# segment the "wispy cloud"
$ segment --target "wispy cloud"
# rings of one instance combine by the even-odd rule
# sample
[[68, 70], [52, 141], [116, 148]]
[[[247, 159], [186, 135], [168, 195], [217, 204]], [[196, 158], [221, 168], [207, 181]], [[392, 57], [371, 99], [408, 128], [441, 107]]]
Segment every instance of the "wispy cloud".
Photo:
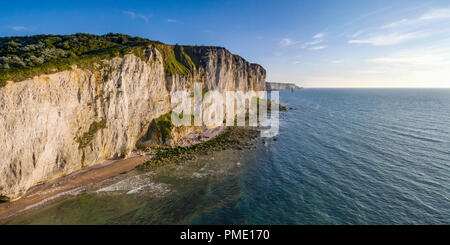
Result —
[[320, 39], [325, 37], [326, 35], [326, 33], [319, 33], [315, 35], [314, 34], [313, 39]]
[[359, 39], [349, 40], [348, 43], [351, 44], [370, 44], [374, 46], [381, 46], [394, 45], [398, 44], [414, 39], [426, 37], [430, 35], [430, 33], [422, 32], [413, 32], [409, 33], [400, 33], [382, 34], [377, 36], [373, 36], [365, 39]]
[[450, 83], [450, 70], [446, 68], [450, 67], [450, 46], [446, 45], [446, 46], [419, 48], [411, 48], [404, 50], [398, 51], [394, 53], [381, 56], [366, 60], [369, 66], [365, 69], [357, 70], [357, 74], [364, 75], [365, 80], [379, 76], [380, 78], [387, 79], [396, 81], [396, 86], [431, 87], [449, 87]]
[[302, 46], [302, 48], [308, 48], [308, 47], [322, 43], [324, 41], [321, 39], [315, 39], [317, 40], [313, 40], [309, 42], [304, 43]]
[[171, 23], [175, 23], [178, 21], [174, 19], [167, 19], [167, 22]]
[[134, 19], [138, 18], [139, 19], [144, 20], [147, 24], [149, 21], [149, 17], [150, 19], [151, 15], [147, 15], [141, 14], [131, 11], [122, 11], [122, 13]]
[[418, 19], [422, 20], [435, 20], [450, 19], [450, 8], [441, 8], [439, 9], [434, 9], [429, 11], [423, 15]]
[[289, 38], [283, 38], [279, 43], [280, 46], [283, 47], [288, 47], [293, 45], [294, 43], [295, 45], [295, 42]]
[[355, 33], [349, 36], [352, 38], [355, 38], [361, 35], [367, 31], [365, 30], [362, 30], [358, 31]]
[[382, 46], [395, 45], [413, 40], [441, 34], [444, 30], [443, 29], [450, 31], [449, 25], [443, 26], [443, 19], [450, 19], [450, 8], [442, 8], [440, 9], [433, 9], [415, 18], [404, 18], [400, 20], [386, 24], [378, 28], [374, 28], [371, 33], [367, 33], [366, 37], [355, 39], [360, 36], [362, 31], [358, 32], [357, 35], [352, 36], [352, 39], [347, 42], [350, 44], [369, 44], [375, 46]]
[[307, 49], [311, 50], [315, 50], [313, 51], [320, 50], [327, 48], [327, 46], [325, 45], [321, 46], [314, 46]]
[[301, 47], [301, 48], [311, 50], [319, 50], [327, 48], [327, 46], [326, 45], [322, 45], [318, 46], [318, 44], [320, 44], [324, 42], [324, 38], [326, 37], [326, 33], [318, 33], [312, 37], [312, 40], [308, 42], [305, 42]]
[[407, 66], [415, 65], [423, 67], [424, 66], [443, 66], [447, 67], [450, 63], [450, 49], [445, 49], [436, 48], [432, 49], [417, 49], [406, 51], [396, 53], [392, 55], [370, 59], [367, 60], [367, 62], [380, 64], [391, 65], [409, 65]]
[[24, 31], [29, 30], [29, 28], [24, 26], [15, 25], [13, 26], [8, 26], [9, 29], [16, 31]]
[[387, 24], [381, 27], [381, 29], [399, 28], [403, 27], [403, 28], [407, 27], [416, 28], [422, 28], [427, 25], [434, 25], [433, 21], [441, 21], [445, 19], [450, 19], [450, 8], [443, 8], [439, 9], [434, 9], [424, 13], [424, 14], [417, 18], [410, 19], [404, 18], [404, 19]]
[[407, 19], [402, 19], [402, 20], [390, 23], [385, 25], [380, 28], [382, 29], [386, 29], [398, 27], [405, 24], [409, 22], [409, 20]]
[[[326, 48], [327, 46], [325, 45], [317, 46], [325, 41], [322, 39], [327, 35], [324, 33], [319, 33], [313, 36], [311, 41], [303, 43], [300, 47], [304, 49], [314, 50], [318, 50]], [[300, 42], [299, 41], [295, 41], [290, 38], [286, 38], [288, 37], [281, 39], [279, 43], [280, 46], [285, 48], [286, 47], [291, 47], [291, 46], [300, 44]]]

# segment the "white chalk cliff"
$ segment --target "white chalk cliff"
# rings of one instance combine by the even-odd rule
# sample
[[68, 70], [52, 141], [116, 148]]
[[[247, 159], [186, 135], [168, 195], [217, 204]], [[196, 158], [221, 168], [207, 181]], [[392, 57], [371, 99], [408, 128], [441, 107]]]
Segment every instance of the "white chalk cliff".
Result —
[[147, 131], [152, 120], [170, 111], [170, 94], [179, 89], [187, 89], [192, 91], [194, 82], [202, 82], [204, 87], [209, 90], [265, 90], [265, 71], [260, 65], [252, 64], [222, 48], [192, 47], [193, 52], [200, 57], [200, 64], [192, 74], [186, 75], [177, 74], [171, 75], [165, 72], [162, 56], [156, 47], [150, 46], [145, 51], [145, 59], [130, 54], [103, 61], [95, 70], [79, 69], [74, 65], [72, 69], [47, 75], [42, 75], [20, 82], [10, 82], [0, 90], [0, 197], [6, 201], [24, 194], [28, 188], [36, 184], [103, 161], [114, 156], [126, 156], [135, 148], [138, 141]]

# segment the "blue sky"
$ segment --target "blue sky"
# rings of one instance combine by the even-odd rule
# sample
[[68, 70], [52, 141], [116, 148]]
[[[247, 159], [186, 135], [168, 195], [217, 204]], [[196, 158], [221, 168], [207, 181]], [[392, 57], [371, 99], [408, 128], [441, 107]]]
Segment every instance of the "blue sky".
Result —
[[95, 1], [61, 1], [4, 1], [0, 10], [0, 36], [47, 34], [70, 34], [79, 32], [101, 34], [112, 32], [129, 34], [170, 43], [222, 46], [252, 62], [261, 64], [267, 69], [267, 81], [293, 82], [306, 87], [450, 87], [450, 1], [399, 0], [391, 1], [348, 0], [320, 1], [253, 1], [249, 0], [233, 1]]

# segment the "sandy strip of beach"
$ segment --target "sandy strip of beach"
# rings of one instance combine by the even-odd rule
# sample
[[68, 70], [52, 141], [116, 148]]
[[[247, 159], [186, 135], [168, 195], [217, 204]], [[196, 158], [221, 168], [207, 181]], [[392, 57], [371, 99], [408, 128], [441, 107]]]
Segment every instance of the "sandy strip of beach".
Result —
[[[117, 160], [108, 160], [102, 163], [81, 169], [70, 174], [33, 187], [28, 190], [26, 194], [16, 201], [10, 202], [0, 203], [0, 222], [6, 219], [21, 213], [27, 210], [44, 204], [59, 197], [62, 197], [75, 191], [87, 185], [98, 183], [116, 176], [122, 173], [130, 171], [136, 167], [150, 160], [154, 155], [139, 155], [133, 154], [133, 157]], [[188, 135], [187, 138], [192, 138], [189, 145], [204, 142], [209, 140], [224, 132], [227, 127], [224, 126], [213, 128], [205, 128], [198, 134]]]
[[108, 160], [102, 163], [76, 171], [70, 174], [42, 184], [30, 188], [24, 196], [13, 202], [0, 203], [0, 221], [4, 220], [31, 208], [43, 204], [48, 200], [51, 200], [89, 184], [97, 183], [113, 177], [125, 172], [131, 171], [137, 166], [151, 159], [152, 155], [145, 155], [143, 156], [137, 156], [126, 159], [116, 160]]

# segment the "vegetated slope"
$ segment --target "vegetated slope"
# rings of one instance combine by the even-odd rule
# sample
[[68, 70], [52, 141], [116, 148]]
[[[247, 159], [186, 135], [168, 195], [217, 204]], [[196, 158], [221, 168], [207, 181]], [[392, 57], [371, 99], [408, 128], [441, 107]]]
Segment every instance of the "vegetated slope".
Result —
[[[74, 64], [81, 68], [92, 68], [94, 63], [99, 63], [104, 59], [110, 59], [116, 57], [121, 57], [126, 54], [132, 53], [139, 57], [143, 58], [144, 52], [142, 51], [150, 45], [155, 45], [164, 58], [164, 66], [166, 73], [171, 75], [176, 74], [189, 75], [199, 65], [201, 58], [194, 51], [195, 46], [166, 45], [158, 41], [154, 41], [139, 37], [134, 37], [123, 34], [114, 34], [112, 33], [100, 36], [89, 34], [80, 33], [72, 35], [42, 35], [19, 37], [0, 37], [0, 86], [4, 86], [8, 80], [16, 82], [31, 78], [36, 75], [49, 74], [69, 69]], [[211, 49], [220, 47], [205, 47]]]

